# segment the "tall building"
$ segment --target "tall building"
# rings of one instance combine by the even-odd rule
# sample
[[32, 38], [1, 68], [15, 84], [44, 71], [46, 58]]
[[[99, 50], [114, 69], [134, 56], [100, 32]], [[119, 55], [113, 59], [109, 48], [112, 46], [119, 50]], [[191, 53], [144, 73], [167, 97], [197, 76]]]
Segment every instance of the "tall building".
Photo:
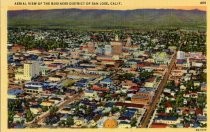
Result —
[[126, 46], [130, 46], [131, 44], [131, 39], [130, 35], [127, 39]]
[[178, 51], [177, 54], [177, 64], [181, 64], [185, 62], [185, 52], [181, 51]]
[[21, 74], [20, 72], [15, 75], [15, 79], [20, 80], [31, 80], [32, 78], [37, 76], [40, 75], [41, 71], [40, 66], [38, 61], [33, 61], [25, 63], [24, 63], [23, 67], [23, 71]]
[[122, 42], [120, 42], [118, 37], [116, 34], [115, 39], [115, 41], [112, 41], [111, 44], [112, 51], [112, 55], [118, 55], [122, 54]]
[[177, 60], [184, 60], [185, 58], [185, 52], [181, 51], [178, 51], [177, 54]]
[[39, 75], [41, 70], [40, 71], [40, 66], [38, 62], [37, 61], [34, 61], [26, 63], [24, 65], [24, 76], [25, 80], [32, 80], [30, 79]]
[[105, 55], [109, 56], [112, 55], [112, 49], [111, 45], [105, 45]]
[[95, 53], [95, 43], [92, 42], [88, 42], [87, 44], [88, 48], [88, 52], [91, 53]]

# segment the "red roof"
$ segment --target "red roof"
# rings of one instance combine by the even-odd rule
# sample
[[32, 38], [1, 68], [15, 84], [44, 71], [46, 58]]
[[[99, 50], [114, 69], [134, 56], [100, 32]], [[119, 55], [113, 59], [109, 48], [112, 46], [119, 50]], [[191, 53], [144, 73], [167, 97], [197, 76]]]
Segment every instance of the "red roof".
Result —
[[115, 105], [118, 106], [123, 106], [130, 107], [143, 108], [145, 106], [141, 104], [128, 103], [118, 102], [117, 101]]
[[166, 128], [167, 126], [167, 124], [161, 123], [152, 123], [150, 127], [153, 128]]
[[202, 116], [203, 112], [202, 109], [198, 108], [197, 107], [195, 112], [197, 116], [198, 115], [201, 114]]
[[137, 86], [131, 86], [133, 87], [129, 88], [129, 90], [138, 91], [140, 88]]
[[172, 104], [171, 103], [167, 101], [165, 104], [165, 107], [169, 108], [167, 107], [172, 107]]
[[110, 90], [106, 88], [102, 88], [96, 85], [93, 85], [92, 90], [99, 91], [108, 91]]

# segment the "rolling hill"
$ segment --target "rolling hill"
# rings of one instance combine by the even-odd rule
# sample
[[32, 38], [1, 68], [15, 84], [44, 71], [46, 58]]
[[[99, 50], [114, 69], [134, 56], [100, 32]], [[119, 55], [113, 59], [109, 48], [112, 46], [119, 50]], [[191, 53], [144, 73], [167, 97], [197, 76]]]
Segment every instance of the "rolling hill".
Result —
[[8, 26], [13, 26], [11, 27], [18, 26], [52, 26], [74, 28], [94, 28], [98, 29], [109, 28], [129, 28], [134, 29], [155, 28], [178, 27], [185, 28], [206, 28], [206, 12], [198, 10], [186, 10], [164, 9], [148, 9], [126, 10], [97, 10], [93, 9], [89, 10], [73, 9], [56, 9], [52, 10], [28, 10], [8, 11]]

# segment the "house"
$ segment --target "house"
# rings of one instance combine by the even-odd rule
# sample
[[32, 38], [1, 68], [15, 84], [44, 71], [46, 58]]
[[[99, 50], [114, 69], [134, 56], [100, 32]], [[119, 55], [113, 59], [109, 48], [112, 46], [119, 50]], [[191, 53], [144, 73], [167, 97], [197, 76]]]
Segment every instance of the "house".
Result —
[[44, 101], [39, 105], [44, 106], [50, 107], [54, 105], [54, 102], [52, 101]]
[[33, 87], [28, 87], [23, 90], [27, 93], [34, 94], [42, 93], [44, 91], [43, 88]]
[[75, 83], [75, 86], [82, 87], [87, 87], [88, 86], [88, 82], [90, 82], [86, 79], [82, 79], [80, 80]]
[[122, 88], [124, 88], [128, 89], [132, 87], [137, 86], [137, 84], [132, 82], [131, 80], [124, 80], [126, 81], [122, 81], [121, 86], [122, 84]]
[[169, 102], [167, 102], [165, 103], [166, 113], [170, 113], [173, 109], [172, 104]]
[[34, 106], [30, 106], [30, 111], [35, 115], [36, 115], [42, 112], [42, 110], [40, 106], [38, 105], [32, 105]]
[[63, 76], [55, 75], [54, 76], [50, 76], [48, 80], [52, 82], [60, 82], [63, 78]]
[[161, 123], [170, 125], [175, 124], [176, 124], [180, 123], [180, 119], [174, 116], [157, 116], [159, 117], [155, 118], [155, 123]]
[[72, 113], [72, 108], [66, 107], [62, 109], [59, 111], [59, 112], [63, 114], [72, 114], [73, 112]]
[[61, 117], [60, 120], [62, 121], [66, 121], [68, 118], [69, 117], [71, 116], [68, 114], [63, 114], [65, 115]]
[[154, 94], [154, 89], [152, 88], [140, 88], [140, 89], [136, 94], [131, 97], [131, 101], [132, 103], [141, 104], [148, 105], [151, 101]]
[[19, 122], [26, 121], [26, 120], [23, 113], [16, 113], [13, 118], [13, 123]]
[[93, 85], [92, 88], [92, 90], [97, 91], [103, 92], [107, 92], [111, 89], [105, 88], [103, 88], [97, 85]]
[[153, 88], [155, 87], [156, 83], [156, 77], [152, 77], [152, 78], [147, 79], [144, 85], [144, 87]]
[[107, 78], [102, 80], [101, 79], [100, 84], [104, 87], [110, 87], [113, 83], [113, 82], [110, 78]]
[[201, 91], [206, 91], [207, 90], [207, 86], [206, 83], [201, 83]]
[[21, 45], [16, 44], [15, 43], [12, 47], [11, 51], [15, 53], [16, 52], [25, 52], [25, 47]]
[[50, 96], [49, 101], [54, 102], [54, 104], [57, 104], [63, 101], [63, 99], [59, 97], [51, 97]]
[[155, 123], [153, 122], [150, 127], [151, 128], [165, 128], [169, 125], [168, 124], [160, 123]]
[[207, 122], [207, 116], [199, 115], [197, 117], [197, 121], [199, 121], [201, 123], [206, 124]]
[[194, 87], [199, 87], [201, 85], [199, 81], [194, 81], [193, 85], [194, 83]]
[[182, 85], [180, 85], [180, 90], [181, 90], [185, 91], [186, 89], [186, 85], [185, 87], [182, 83]]
[[16, 99], [16, 97], [24, 92], [23, 90], [14, 89], [10, 89], [9, 91], [8, 89], [8, 98], [11, 99]]
[[126, 121], [120, 121], [118, 127], [119, 128], [131, 128], [131, 126], [130, 122]]
[[97, 95], [96, 91], [90, 90], [85, 90], [84, 92], [84, 96], [88, 98], [96, 98], [97, 96]]

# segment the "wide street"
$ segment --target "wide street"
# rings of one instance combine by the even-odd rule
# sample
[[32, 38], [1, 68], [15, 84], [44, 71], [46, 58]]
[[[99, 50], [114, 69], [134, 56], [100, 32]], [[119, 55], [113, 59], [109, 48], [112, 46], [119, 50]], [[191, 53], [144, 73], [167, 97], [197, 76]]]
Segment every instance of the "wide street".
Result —
[[141, 124], [140, 125], [141, 128], [147, 128], [150, 121], [151, 117], [153, 114], [154, 110], [155, 110], [158, 103], [160, 99], [160, 97], [164, 89], [165, 84], [166, 84], [172, 69], [175, 63], [176, 59], [176, 52], [175, 52], [172, 57], [171, 61], [168, 67], [168, 69], [160, 83], [154, 96], [152, 103], [149, 105], [144, 117]]

